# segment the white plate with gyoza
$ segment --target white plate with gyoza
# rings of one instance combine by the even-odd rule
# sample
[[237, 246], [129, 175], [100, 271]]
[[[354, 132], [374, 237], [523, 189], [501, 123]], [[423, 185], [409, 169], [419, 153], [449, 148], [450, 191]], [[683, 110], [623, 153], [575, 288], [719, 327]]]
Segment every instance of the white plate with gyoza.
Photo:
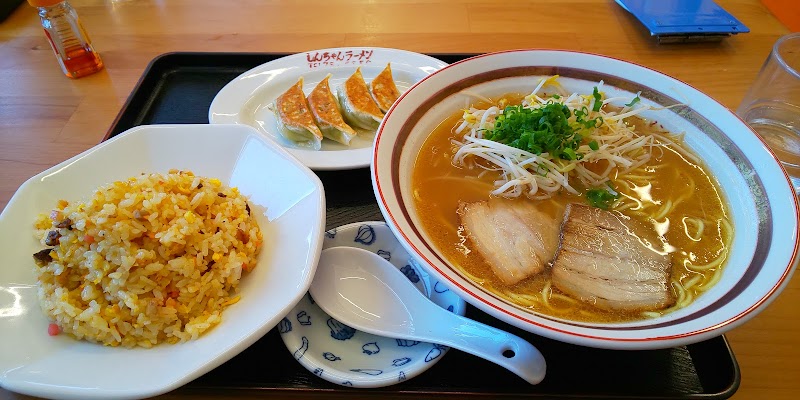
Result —
[[390, 64], [392, 76], [398, 91], [402, 94], [418, 81], [448, 64], [427, 55], [396, 49], [355, 47], [314, 50], [295, 54], [274, 60], [247, 71], [227, 84], [215, 97], [209, 109], [209, 123], [214, 124], [242, 124], [252, 126], [264, 135], [278, 142], [305, 165], [316, 170], [342, 170], [368, 167], [371, 158], [374, 133], [367, 130], [357, 129], [358, 133], [347, 146], [327, 138], [323, 139], [319, 150], [315, 150], [306, 143], [289, 140], [281, 131], [274, 109], [275, 100], [303, 78], [303, 90], [307, 96], [323, 79], [330, 74], [329, 85], [334, 97], [340, 86], [359, 69], [368, 85]]

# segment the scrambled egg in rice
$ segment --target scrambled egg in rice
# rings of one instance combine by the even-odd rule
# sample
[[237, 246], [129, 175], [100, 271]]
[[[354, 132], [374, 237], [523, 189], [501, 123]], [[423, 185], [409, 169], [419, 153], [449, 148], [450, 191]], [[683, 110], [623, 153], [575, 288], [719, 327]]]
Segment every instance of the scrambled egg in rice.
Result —
[[53, 323], [48, 331], [52, 334], [62, 331], [77, 338], [112, 346], [151, 347], [159, 343], [175, 343], [194, 339], [220, 322], [224, 308], [238, 301], [237, 286], [243, 273], [254, 269], [263, 238], [245, 197], [235, 188], [224, 187], [218, 179], [197, 177], [190, 172], [172, 170], [167, 174], [145, 174], [99, 188], [88, 201], [72, 203], [61, 200], [50, 213], [40, 215], [36, 221], [37, 237], [46, 248], [35, 254], [38, 293], [42, 308]]

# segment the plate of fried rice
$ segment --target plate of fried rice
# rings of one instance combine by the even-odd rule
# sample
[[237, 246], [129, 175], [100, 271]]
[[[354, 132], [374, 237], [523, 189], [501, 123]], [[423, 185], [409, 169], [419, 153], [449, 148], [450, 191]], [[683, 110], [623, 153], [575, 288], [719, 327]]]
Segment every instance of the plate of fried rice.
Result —
[[318, 178], [280, 146], [244, 125], [154, 125], [136, 127], [27, 180], [18, 190], [0, 215], [0, 247], [4, 262], [0, 277], [0, 386], [11, 391], [48, 398], [141, 398], [161, 394], [187, 383], [238, 354], [273, 328], [305, 293], [312, 280], [321, 249], [325, 215], [324, 191]]

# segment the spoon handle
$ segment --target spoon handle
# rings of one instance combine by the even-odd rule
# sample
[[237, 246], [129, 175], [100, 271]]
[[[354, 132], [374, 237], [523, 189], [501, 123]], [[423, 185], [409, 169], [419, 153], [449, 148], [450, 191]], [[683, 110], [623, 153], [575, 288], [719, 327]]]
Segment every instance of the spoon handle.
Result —
[[435, 336], [434, 342], [447, 345], [493, 362], [507, 369], [532, 384], [538, 384], [544, 379], [546, 368], [546, 361], [537, 348], [518, 336], [454, 314], [445, 314], [454, 320], [436, 325], [438, 331], [430, 333]]

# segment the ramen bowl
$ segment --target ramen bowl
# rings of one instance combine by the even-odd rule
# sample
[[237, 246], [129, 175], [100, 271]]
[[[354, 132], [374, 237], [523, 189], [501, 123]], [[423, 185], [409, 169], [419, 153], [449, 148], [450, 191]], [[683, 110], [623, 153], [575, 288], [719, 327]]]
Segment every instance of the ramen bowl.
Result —
[[[377, 133], [371, 171], [376, 198], [387, 223], [403, 245], [437, 279], [449, 286], [472, 305], [501, 320], [530, 332], [572, 344], [611, 349], [649, 349], [673, 347], [709, 339], [742, 324], [763, 310], [786, 286], [797, 264], [798, 238], [798, 202], [787, 175], [764, 141], [740, 119], [723, 105], [685, 83], [640, 65], [598, 55], [554, 50], [516, 50], [482, 55], [453, 64], [425, 78], [401, 96], [387, 114]], [[650, 107], [638, 117], [656, 122], [669, 132], [683, 135], [683, 144], [698, 156], [722, 193], [726, 208], [727, 219], [732, 227], [726, 262], [717, 281], [689, 304], [671, 312], [617, 322], [585, 322], [544, 314], [501, 298], [469, 277], [435, 243], [435, 233], [421, 225], [419, 208], [436, 205], [415, 202], [412, 178], [420, 152], [428, 136], [448, 118], [481, 98], [494, 98], [512, 92], [529, 93], [541, 79], [559, 74], [559, 82], [567, 91], [591, 95], [600, 80], [606, 98], [629, 99], [610, 102], [619, 108], [638, 95], [641, 104]]]

